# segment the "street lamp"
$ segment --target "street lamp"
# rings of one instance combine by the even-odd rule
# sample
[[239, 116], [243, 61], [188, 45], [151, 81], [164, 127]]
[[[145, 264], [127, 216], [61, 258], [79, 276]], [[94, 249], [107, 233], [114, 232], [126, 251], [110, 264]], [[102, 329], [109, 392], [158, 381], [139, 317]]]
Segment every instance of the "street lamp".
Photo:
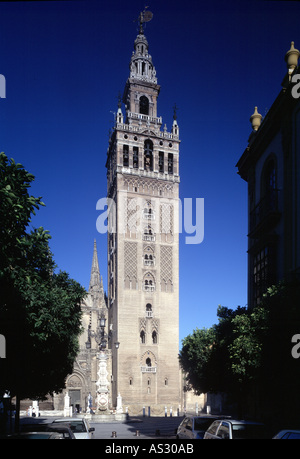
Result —
[[103, 313], [102, 315], [101, 313], [100, 320], [100, 327], [102, 330], [103, 332], [106, 324], [106, 318]]

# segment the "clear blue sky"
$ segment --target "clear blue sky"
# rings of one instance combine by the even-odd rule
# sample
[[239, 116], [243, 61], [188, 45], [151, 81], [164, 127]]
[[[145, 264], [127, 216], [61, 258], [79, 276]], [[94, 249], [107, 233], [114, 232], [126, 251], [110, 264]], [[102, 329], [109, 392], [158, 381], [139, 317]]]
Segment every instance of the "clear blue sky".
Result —
[[199, 245], [185, 245], [185, 233], [180, 236], [180, 340], [197, 328], [208, 327], [217, 322], [216, 312], [218, 303], [233, 308], [247, 304], [247, 184], [238, 176], [235, 165], [246, 147], [251, 128], [249, 120], [256, 104], [260, 113], [264, 116], [281, 89], [281, 82], [286, 72], [284, 58], [292, 40], [300, 48], [300, 3], [295, 1], [212, 1], [190, 0], [183, 1], [153, 0], [148, 3], [138, 0], [126, 2], [119, 0], [74, 1], [14, 2], [0, 3], [0, 73], [6, 77], [6, 99], [0, 99], [0, 150], [24, 165], [36, 178], [31, 191], [36, 196], [42, 196], [46, 206], [40, 210], [32, 225], [47, 228], [52, 235], [51, 248], [58, 266], [88, 289], [92, 261], [93, 241], [97, 240], [100, 269], [106, 287], [106, 235], [97, 234], [96, 221], [100, 211], [96, 211], [96, 200], [106, 196], [106, 171], [105, 166], [109, 130], [113, 125], [113, 113], [117, 108], [118, 91], [122, 92], [129, 73], [129, 63], [137, 33], [136, 19], [146, 4], [155, 16], [145, 30], [161, 90], [158, 102], [158, 114], [171, 130], [174, 102], [178, 107], [178, 120], [181, 141], [180, 160], [180, 198], [205, 198], [205, 240]]

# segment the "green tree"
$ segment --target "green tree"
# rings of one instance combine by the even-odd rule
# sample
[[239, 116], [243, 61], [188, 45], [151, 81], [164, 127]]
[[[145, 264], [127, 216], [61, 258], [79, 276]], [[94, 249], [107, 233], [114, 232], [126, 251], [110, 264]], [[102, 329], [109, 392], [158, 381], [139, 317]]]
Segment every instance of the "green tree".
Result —
[[262, 360], [262, 351], [268, 327], [268, 312], [265, 308], [258, 306], [252, 310], [248, 310], [241, 314], [236, 315], [232, 320], [233, 329], [232, 342], [229, 347], [229, 351], [231, 362], [231, 367], [233, 375], [239, 384], [247, 384], [251, 381], [258, 378], [258, 371], [261, 366]]
[[0, 153], [0, 281], [0, 333], [6, 337], [6, 359], [0, 359], [1, 369], [0, 388], [1, 392], [8, 389], [19, 398], [41, 398], [52, 392], [62, 390], [66, 376], [70, 373], [78, 350], [78, 336], [81, 331], [81, 302], [86, 293], [83, 287], [64, 272], [55, 273], [56, 266], [49, 245], [50, 234], [42, 228], [28, 230], [32, 216], [39, 207], [44, 205], [40, 199], [28, 194], [34, 176], [26, 171], [21, 164], [16, 164], [13, 159], [9, 160], [5, 154]]
[[215, 340], [215, 332], [213, 328], [208, 328], [199, 329], [197, 328], [193, 333], [187, 336], [182, 342], [182, 347], [179, 354], [179, 358], [180, 364], [186, 376], [187, 388], [188, 390], [193, 389], [198, 394], [206, 392], [211, 390], [211, 380], [208, 368], [210, 361], [212, 350]]
[[232, 401], [238, 401], [239, 387], [239, 383], [233, 372], [230, 351], [234, 337], [233, 333], [234, 325], [234, 319], [246, 313], [246, 308], [239, 307], [235, 310], [219, 305], [217, 311], [218, 323], [209, 329], [197, 330], [183, 340], [183, 346], [179, 355], [180, 364], [185, 374], [189, 387], [194, 389], [198, 394], [202, 392], [226, 392]]

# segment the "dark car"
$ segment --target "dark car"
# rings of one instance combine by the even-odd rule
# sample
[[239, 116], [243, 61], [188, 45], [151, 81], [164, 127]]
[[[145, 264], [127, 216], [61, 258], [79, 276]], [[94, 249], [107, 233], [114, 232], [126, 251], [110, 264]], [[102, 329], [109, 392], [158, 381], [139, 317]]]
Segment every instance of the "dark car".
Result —
[[63, 438], [61, 433], [55, 432], [48, 432], [41, 431], [37, 432], [25, 432], [17, 434], [8, 435], [6, 438], [9, 439], [39, 439], [37, 440], [44, 439], [61, 439]]
[[213, 421], [220, 418], [219, 416], [207, 415], [201, 416], [186, 416], [180, 424], [177, 430], [176, 439], [203, 439], [204, 434]]
[[300, 430], [282, 430], [279, 432], [274, 436], [273, 435], [273, 439], [300, 439]]
[[76, 439], [75, 435], [74, 434], [69, 425], [65, 424], [35, 423], [33, 424], [23, 424], [21, 427], [21, 432], [22, 434], [35, 432], [36, 433], [57, 433], [59, 434], [59, 438], [64, 439]]

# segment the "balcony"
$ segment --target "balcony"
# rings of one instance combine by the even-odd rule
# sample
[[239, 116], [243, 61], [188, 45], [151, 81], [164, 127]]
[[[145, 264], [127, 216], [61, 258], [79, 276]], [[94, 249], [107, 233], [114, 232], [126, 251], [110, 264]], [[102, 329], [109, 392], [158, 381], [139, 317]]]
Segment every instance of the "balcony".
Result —
[[149, 292], [154, 292], [155, 290], [155, 286], [151, 285], [144, 285], [144, 291]]
[[144, 241], [153, 242], [155, 241], [155, 235], [148, 234], [144, 234], [143, 237], [143, 239]]
[[153, 259], [144, 259], [144, 266], [150, 267], [154, 267], [154, 263], [155, 264]]
[[263, 197], [250, 213], [250, 228], [249, 237], [256, 238], [262, 231], [266, 232], [276, 225], [280, 219], [281, 213], [278, 208], [278, 194], [279, 190], [273, 190]]
[[128, 111], [127, 113], [128, 119], [141, 121], [149, 123], [153, 123], [158, 125], [162, 125], [162, 117], [155, 117], [139, 113], [136, 113]]
[[149, 221], [150, 220], [155, 220], [155, 216], [154, 213], [147, 211], [148, 212], [144, 211], [143, 213], [143, 217], [144, 219]]

